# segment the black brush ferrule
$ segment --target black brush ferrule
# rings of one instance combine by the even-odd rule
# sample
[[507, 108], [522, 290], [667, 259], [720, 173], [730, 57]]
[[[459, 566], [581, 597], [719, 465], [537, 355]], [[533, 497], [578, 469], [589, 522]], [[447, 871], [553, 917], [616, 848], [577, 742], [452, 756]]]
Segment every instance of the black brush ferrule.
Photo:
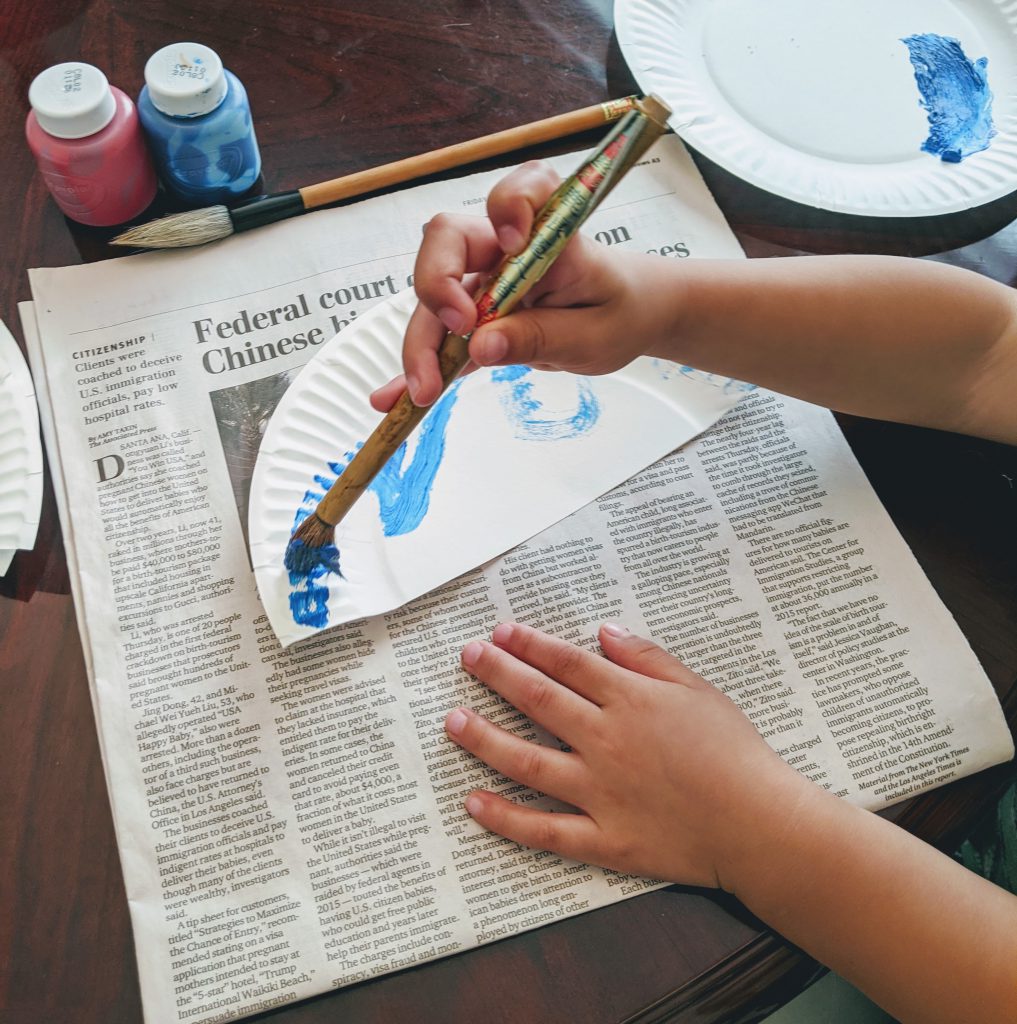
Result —
[[260, 197], [228, 210], [235, 234], [292, 217], [306, 211], [299, 190]]

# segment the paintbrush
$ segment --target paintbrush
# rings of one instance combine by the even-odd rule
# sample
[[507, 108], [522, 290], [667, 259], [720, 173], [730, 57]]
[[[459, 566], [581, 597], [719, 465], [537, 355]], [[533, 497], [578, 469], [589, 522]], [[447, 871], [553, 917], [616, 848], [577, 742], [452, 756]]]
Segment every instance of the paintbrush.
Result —
[[173, 214], [133, 227], [112, 239], [110, 244], [157, 249], [200, 245], [281, 220], [336, 202], [537, 144], [561, 138], [613, 122], [633, 110], [636, 96], [629, 96], [580, 109], [299, 189], [256, 198], [231, 208], [221, 205]]
[[[666, 129], [671, 110], [654, 95], [634, 101], [634, 109], [625, 115], [571, 177], [563, 181], [535, 218], [529, 241], [520, 254], [503, 258], [476, 297], [477, 327], [509, 313], [544, 275], [586, 219], [635, 162]], [[405, 391], [310, 514], [296, 528], [285, 552], [285, 567], [292, 573], [303, 575], [322, 567], [341, 576], [338, 551], [333, 541], [336, 526], [428, 411], [415, 405]], [[468, 337], [449, 333], [437, 351], [443, 392], [468, 363]]]

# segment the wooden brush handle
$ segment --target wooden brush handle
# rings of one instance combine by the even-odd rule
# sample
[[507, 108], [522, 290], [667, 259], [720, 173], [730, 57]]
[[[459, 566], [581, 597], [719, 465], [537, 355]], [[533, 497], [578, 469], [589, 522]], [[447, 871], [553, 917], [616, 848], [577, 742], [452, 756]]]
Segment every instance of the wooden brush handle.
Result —
[[462, 166], [472, 162], [581, 132], [615, 121], [634, 107], [636, 97], [625, 97], [534, 122], [317, 184], [298, 189], [305, 209], [311, 209], [417, 178]]
[[[410, 399], [408, 392], [404, 392], [369, 437], [317, 506], [316, 513], [319, 519], [332, 526], [337, 525], [370, 484], [377, 474], [429, 411], [427, 407], [416, 406]], [[438, 350], [443, 393], [468, 362], [468, 339], [449, 333]]]

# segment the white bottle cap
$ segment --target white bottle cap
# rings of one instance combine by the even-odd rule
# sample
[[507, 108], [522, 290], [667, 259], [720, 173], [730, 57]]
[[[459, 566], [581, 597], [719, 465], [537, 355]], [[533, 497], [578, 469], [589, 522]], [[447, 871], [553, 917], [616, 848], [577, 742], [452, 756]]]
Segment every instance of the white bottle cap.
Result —
[[116, 113], [116, 101], [105, 75], [92, 65], [80, 62], [66, 62], [51, 67], [39, 74], [30, 85], [28, 99], [39, 125], [48, 134], [63, 139], [79, 139], [96, 133], [108, 125]]
[[145, 66], [145, 79], [151, 101], [156, 108], [169, 116], [194, 117], [209, 113], [217, 108], [226, 96], [228, 87], [221, 60], [215, 51], [201, 44], [184, 42], [164, 47], [151, 56]]

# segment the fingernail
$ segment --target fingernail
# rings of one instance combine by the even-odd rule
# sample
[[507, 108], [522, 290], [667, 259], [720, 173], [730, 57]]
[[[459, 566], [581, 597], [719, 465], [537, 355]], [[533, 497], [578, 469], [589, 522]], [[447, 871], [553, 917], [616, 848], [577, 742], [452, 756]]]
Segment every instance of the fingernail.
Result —
[[416, 403], [420, 385], [418, 379], [414, 376], [407, 376], [406, 381], [406, 385], [411, 399]]
[[505, 646], [510, 640], [513, 630], [513, 624], [503, 623], [496, 626], [492, 634], [492, 639], [494, 643], [500, 646]]
[[472, 794], [466, 798], [464, 806], [466, 810], [472, 817], [476, 817], [482, 810], [483, 802], [477, 795]]
[[453, 736], [458, 736], [463, 732], [468, 720], [468, 716], [464, 709], [460, 708], [454, 710], [446, 717], [445, 724], [448, 733]]
[[483, 649], [482, 644], [476, 641], [472, 641], [465, 646], [462, 652], [461, 659], [463, 664], [468, 668], [472, 668], [480, 658]]
[[515, 227], [508, 225], [504, 225], [497, 230], [497, 236], [501, 247], [504, 253], [511, 254], [518, 253], [523, 247], [525, 243], [524, 237]]
[[478, 339], [477, 350], [477, 362], [481, 365], [493, 365], [503, 360], [508, 352], [509, 344], [507, 337], [498, 331], [490, 331]]
[[439, 318], [448, 331], [460, 335], [465, 324], [464, 316], [453, 308], [447, 307], [441, 309], [438, 313]]
[[616, 621], [607, 621], [602, 624], [602, 630], [611, 637], [622, 638], [631, 635], [630, 630]]

